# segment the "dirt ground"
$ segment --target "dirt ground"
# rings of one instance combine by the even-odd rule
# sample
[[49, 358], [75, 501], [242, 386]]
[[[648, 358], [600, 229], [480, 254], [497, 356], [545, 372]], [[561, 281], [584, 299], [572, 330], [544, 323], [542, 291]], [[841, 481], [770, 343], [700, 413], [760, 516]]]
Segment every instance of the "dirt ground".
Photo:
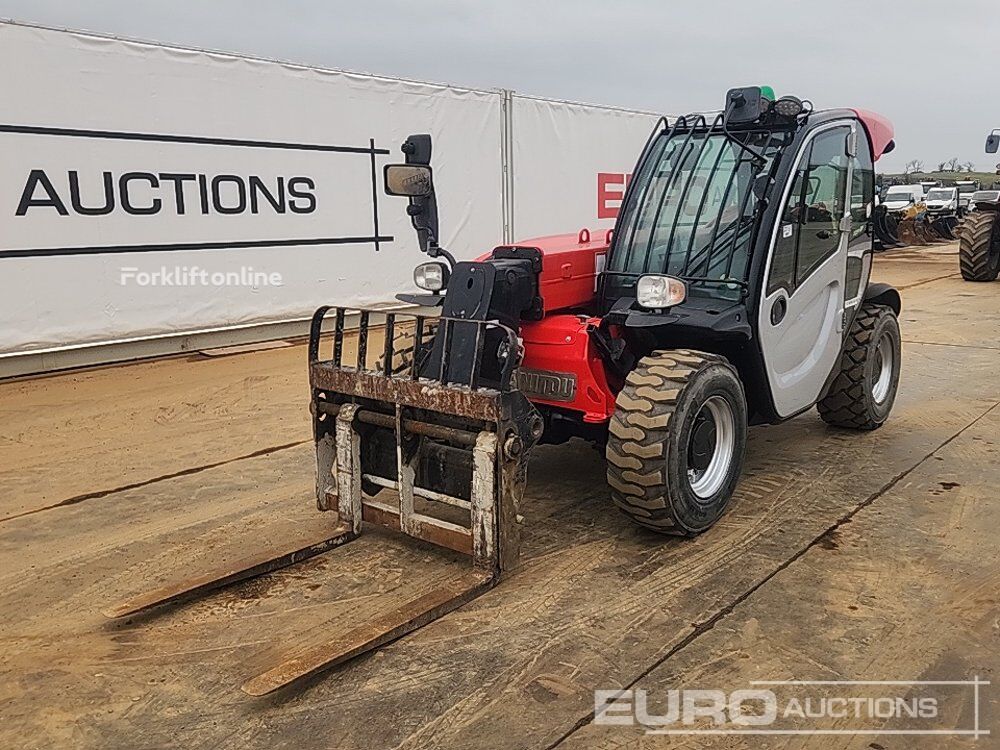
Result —
[[[157, 614], [114, 623], [99, 614], [108, 604], [158, 582], [323, 529], [328, 519], [314, 510], [304, 347], [292, 346], [226, 356], [195, 355], [0, 384], [0, 747], [9, 748], [678, 748], [924, 748], [997, 746], [1000, 723], [1000, 454], [1000, 284], [970, 284], [959, 279], [954, 247], [896, 252], [877, 259], [874, 276], [902, 289], [904, 360], [899, 396], [890, 423], [871, 434], [828, 429], [812, 411], [780, 426], [752, 429], [745, 475], [729, 513], [714, 529], [694, 540], [664, 539], [631, 526], [608, 502], [602, 462], [586, 444], [538, 448], [530, 467], [523, 566], [497, 588], [412, 635], [290, 691], [254, 700], [237, 687], [280, 659], [461, 571], [462, 562], [376, 531], [322, 557]], [[839, 680], [958, 681], [977, 679], [994, 683], [981, 687], [978, 722], [991, 736], [820, 735], [736, 736], [646, 734], [643, 727], [594, 723], [594, 689], [640, 689], [663, 696], [670, 689], [740, 689], [757, 680]], [[977, 720], [971, 695], [956, 688], [940, 704], [934, 727], [971, 729]], [[822, 719], [827, 731], [853, 726], [848, 720]]]

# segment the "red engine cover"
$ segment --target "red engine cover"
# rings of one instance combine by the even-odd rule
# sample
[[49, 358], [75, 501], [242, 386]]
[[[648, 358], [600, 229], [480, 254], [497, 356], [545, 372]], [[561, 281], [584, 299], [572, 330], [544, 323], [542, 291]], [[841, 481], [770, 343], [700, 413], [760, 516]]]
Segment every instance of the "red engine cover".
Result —
[[[518, 242], [515, 247], [538, 248], [542, 253], [542, 268], [539, 281], [545, 316], [541, 321], [522, 321], [520, 330], [526, 352], [519, 373], [519, 387], [532, 402], [580, 412], [585, 423], [607, 422], [613, 414], [617, 389], [609, 383], [603, 361], [589, 338], [588, 327], [598, 325], [601, 319], [585, 314], [556, 314], [560, 311], [594, 312], [598, 274], [603, 270], [611, 238], [610, 230], [594, 237], [585, 229], [577, 234], [552, 235]], [[476, 260], [487, 261], [491, 257], [489, 252]]]
[[548, 315], [541, 321], [523, 321], [521, 329], [525, 352], [519, 375], [519, 387], [532, 402], [583, 412], [583, 421], [591, 423], [607, 422], [614, 412], [616, 391], [609, 385], [603, 361], [589, 338], [588, 326], [600, 324], [600, 319], [568, 314]]
[[[540, 276], [540, 290], [546, 315], [561, 310], [587, 308], [594, 299], [597, 289], [597, 274], [603, 270], [610, 242], [610, 231], [603, 232], [598, 236], [592, 237], [590, 232], [585, 229], [577, 234], [554, 235], [530, 239], [516, 243], [515, 247], [538, 248], [542, 253], [542, 270]], [[478, 261], [489, 260], [491, 253], [478, 257]]]

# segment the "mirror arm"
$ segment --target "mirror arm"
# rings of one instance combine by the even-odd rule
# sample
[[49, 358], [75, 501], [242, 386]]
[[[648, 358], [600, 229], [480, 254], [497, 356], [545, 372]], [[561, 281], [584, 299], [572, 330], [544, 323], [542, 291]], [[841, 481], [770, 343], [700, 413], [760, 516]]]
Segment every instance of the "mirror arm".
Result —
[[436, 239], [431, 238], [426, 252], [428, 256], [432, 258], [443, 257], [448, 262], [451, 269], [453, 270], [457, 262], [453, 255], [443, 248], [437, 245]]
[[739, 101], [731, 98], [724, 115], [722, 119], [722, 128], [723, 132], [731, 142], [735, 143], [741, 150], [751, 155], [753, 162], [758, 170], [762, 168], [766, 163], [766, 159], [763, 154], [737, 140], [728, 129], [728, 121]]

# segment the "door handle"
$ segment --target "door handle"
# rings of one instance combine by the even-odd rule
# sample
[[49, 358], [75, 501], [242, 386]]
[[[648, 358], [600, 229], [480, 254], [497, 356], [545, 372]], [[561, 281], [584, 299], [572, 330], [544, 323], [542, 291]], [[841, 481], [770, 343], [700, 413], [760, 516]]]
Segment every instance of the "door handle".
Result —
[[770, 312], [770, 321], [772, 325], [778, 325], [783, 319], [787, 311], [787, 300], [783, 297], [779, 297], [773, 302]]
[[832, 233], [828, 230], [823, 229], [816, 233], [817, 238], [825, 240], [832, 237]]

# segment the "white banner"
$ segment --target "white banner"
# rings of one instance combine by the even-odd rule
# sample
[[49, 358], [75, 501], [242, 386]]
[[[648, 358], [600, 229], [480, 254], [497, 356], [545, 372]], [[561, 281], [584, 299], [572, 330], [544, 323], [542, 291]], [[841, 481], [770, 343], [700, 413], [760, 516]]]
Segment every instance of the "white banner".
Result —
[[[398, 148], [410, 133], [434, 134], [434, 162], [444, 244], [460, 257], [472, 257], [499, 243], [502, 232], [501, 104], [499, 94], [344, 73], [2, 23], [0, 27], [0, 69], [20, 72], [0, 80], [0, 287], [4, 324], [0, 331], [0, 353], [308, 317], [321, 303], [366, 304], [391, 301], [396, 292], [412, 289], [411, 272], [421, 258], [402, 200], [382, 194], [382, 166], [404, 159]], [[265, 275], [257, 285], [214, 284], [241, 273]], [[281, 285], [264, 284], [275, 273]]]
[[404, 159], [398, 148], [410, 133], [431, 133], [443, 245], [461, 259], [472, 258], [503, 242], [508, 223], [514, 239], [610, 227], [628, 174], [656, 118], [649, 114], [334, 71], [0, 22], [0, 69], [21, 72], [0, 79], [0, 295], [4, 324], [0, 329], [0, 356], [306, 319], [321, 304], [374, 304], [392, 302], [396, 292], [413, 290], [411, 269], [422, 260], [402, 199], [383, 195], [382, 167]]
[[514, 149], [514, 232], [518, 239], [562, 232], [574, 232], [586, 227], [592, 231], [612, 229], [627, 180], [643, 146], [660, 116], [655, 114], [514, 95], [513, 111]]

